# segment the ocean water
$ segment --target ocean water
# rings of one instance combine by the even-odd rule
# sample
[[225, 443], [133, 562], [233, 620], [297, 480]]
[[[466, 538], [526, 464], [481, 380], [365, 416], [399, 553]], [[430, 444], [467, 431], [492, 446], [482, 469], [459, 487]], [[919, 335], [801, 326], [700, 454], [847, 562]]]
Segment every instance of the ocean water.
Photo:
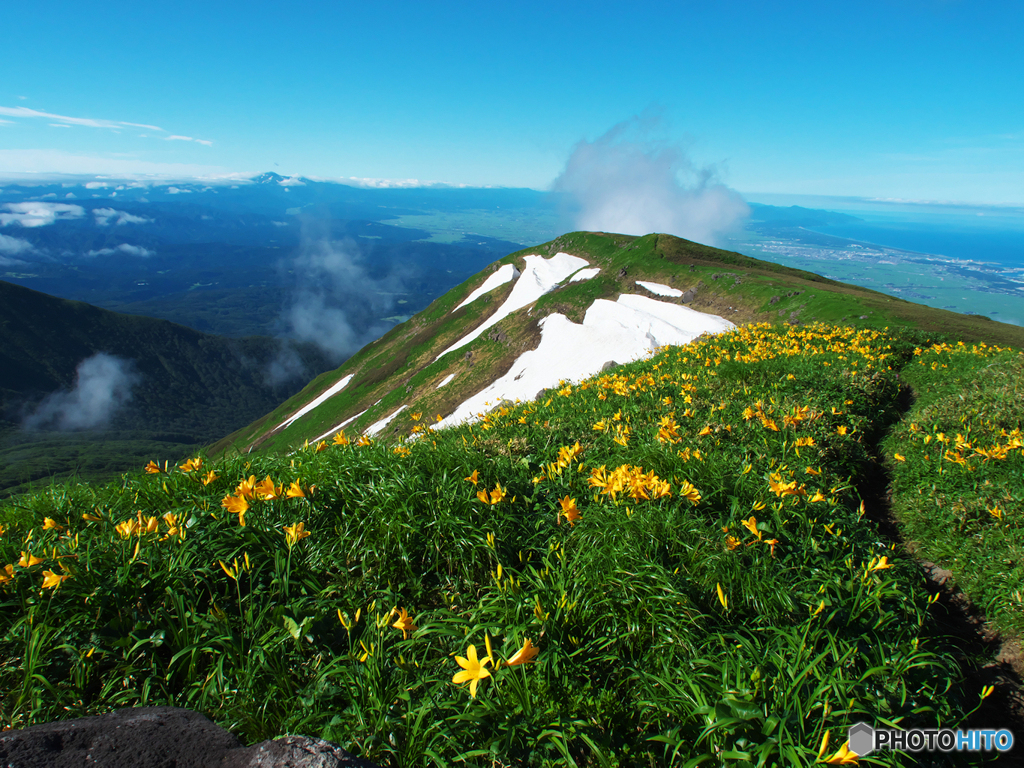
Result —
[[911, 251], [944, 256], [957, 259], [994, 263], [1006, 268], [1024, 268], [1024, 219], [1001, 217], [988, 220], [978, 216], [927, 217], [895, 214], [880, 215], [875, 212], [863, 212], [847, 210], [842, 212], [864, 219], [862, 221], [824, 227], [815, 227], [814, 231], [858, 241]]

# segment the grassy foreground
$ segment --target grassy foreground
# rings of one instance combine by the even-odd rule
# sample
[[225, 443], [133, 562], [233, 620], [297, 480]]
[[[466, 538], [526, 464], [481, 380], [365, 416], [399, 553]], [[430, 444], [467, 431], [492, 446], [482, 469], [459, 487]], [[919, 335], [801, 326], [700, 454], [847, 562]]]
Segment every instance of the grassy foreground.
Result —
[[[475, 425], [433, 433], [427, 414], [402, 414], [415, 438], [390, 446], [339, 436], [288, 456], [252, 455], [150, 468], [107, 486], [63, 485], [12, 500], [0, 509], [0, 719], [8, 728], [142, 704], [167, 704], [200, 710], [250, 743], [289, 732], [323, 736], [370, 760], [389, 765], [794, 765], [840, 761], [847, 725], [860, 721], [922, 727], [957, 727], [981, 702], [968, 692], [931, 615], [935, 601], [916, 566], [880, 536], [857, 492], [879, 440], [899, 418], [900, 377], [923, 376], [956, 355], [894, 332], [817, 325], [802, 327], [756, 325], [673, 349], [581, 383], [565, 383], [534, 403], [504, 404]], [[971, 443], [990, 452], [964, 484], [941, 493], [964, 493], [965, 533], [993, 530], [1013, 547], [1022, 511], [1016, 485], [1009, 500], [987, 496], [982, 471], [1021, 470], [1021, 441], [993, 423]], [[899, 510], [922, 481], [899, 473], [925, 466], [908, 445], [924, 442], [908, 420], [890, 436]], [[867, 765], [917, 765], [916, 756], [882, 752], [860, 760]], [[1014, 353], [977, 347], [1008, 366], [1021, 365]], [[944, 459], [942, 482], [961, 464]], [[1000, 596], [987, 571], [978, 578]], [[976, 510], [996, 503], [1002, 516]]]

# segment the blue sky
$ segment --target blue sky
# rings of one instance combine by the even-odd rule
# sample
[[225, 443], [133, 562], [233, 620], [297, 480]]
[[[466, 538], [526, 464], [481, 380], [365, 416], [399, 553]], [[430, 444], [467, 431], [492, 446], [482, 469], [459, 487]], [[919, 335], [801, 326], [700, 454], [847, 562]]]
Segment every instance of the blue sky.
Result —
[[0, 176], [23, 172], [198, 175], [271, 171], [329, 178], [381, 178], [549, 188], [580, 141], [593, 142], [616, 125], [640, 115], [658, 118], [639, 141], [679, 147], [697, 168], [711, 166], [724, 183], [748, 196], [766, 193], [1024, 204], [1024, 54], [1019, 3], [946, 0], [891, 0], [836, 4], [801, 2], [482, 3], [202, 2], [95, 4], [57, 0], [43, 8], [20, 2], [5, 7], [0, 69]]

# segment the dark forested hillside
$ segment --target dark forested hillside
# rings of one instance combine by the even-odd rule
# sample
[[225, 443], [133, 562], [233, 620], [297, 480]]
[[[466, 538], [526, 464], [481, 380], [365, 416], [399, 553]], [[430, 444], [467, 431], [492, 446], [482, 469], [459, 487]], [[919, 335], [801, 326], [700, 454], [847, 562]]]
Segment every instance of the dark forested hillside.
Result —
[[[196, 444], [211, 441], [267, 412], [299, 388], [310, 377], [332, 366], [312, 345], [297, 345], [266, 337], [224, 339], [161, 320], [115, 313], [83, 303], [63, 300], [5, 282], [0, 284], [0, 490], [53, 474], [96, 469], [113, 472], [158, 449], [165, 459]], [[97, 365], [82, 367], [89, 359]], [[117, 397], [108, 399], [112, 387]]]

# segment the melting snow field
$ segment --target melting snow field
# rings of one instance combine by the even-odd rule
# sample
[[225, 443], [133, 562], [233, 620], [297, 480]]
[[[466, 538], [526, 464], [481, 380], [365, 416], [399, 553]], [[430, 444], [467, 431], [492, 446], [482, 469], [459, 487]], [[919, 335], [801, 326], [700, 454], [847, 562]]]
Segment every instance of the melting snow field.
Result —
[[642, 281], [635, 281], [636, 284], [641, 286], [651, 292], [657, 295], [669, 297], [681, 297], [683, 292], [665, 285], [657, 283]]
[[283, 422], [280, 428], [282, 429], [287, 427], [296, 420], [315, 408], [322, 404], [345, 388], [354, 376], [351, 374], [344, 377], [312, 401], [306, 405]]
[[556, 286], [561, 281], [589, 264], [586, 260], [560, 252], [547, 259], [538, 255], [529, 255], [524, 257], [524, 268], [509, 296], [501, 307], [481, 325], [441, 353], [435, 360], [473, 341], [490, 328], [515, 311], [532, 303]]
[[455, 378], [455, 374], [449, 374], [437, 385], [436, 389], [439, 389], [451, 382]]
[[380, 420], [364, 430], [364, 434], [372, 437], [382, 430], [396, 417], [409, 406], [405, 405], [402, 405], [392, 414]]
[[660, 346], [686, 344], [704, 332], [719, 333], [734, 329], [734, 324], [718, 316], [698, 312], [686, 307], [632, 294], [623, 294], [614, 302], [604, 299], [597, 299], [587, 311], [582, 324], [573, 323], [563, 315], [553, 314], [540, 321], [541, 341], [538, 347], [521, 355], [506, 375], [464, 402], [450, 415], [435, 426], [442, 427], [475, 420], [478, 414], [502, 399], [527, 401], [535, 398], [539, 391], [556, 386], [560, 380], [578, 381], [598, 373], [605, 362], [613, 360], [619, 364], [639, 359]]
[[316, 443], [317, 442], [335, 434], [346, 426], [360, 417], [367, 411], [365, 410], [353, 416], [321, 435], [315, 438], [312, 442]]
[[505, 264], [499, 269], [485, 280], [485, 282], [452, 311], [456, 311], [469, 304], [481, 296], [502, 285], [511, 281], [520, 276], [520, 272], [511, 264]]
[[571, 283], [590, 279], [594, 277], [600, 272], [600, 268], [589, 268], [581, 270], [572, 275], [568, 282]]

